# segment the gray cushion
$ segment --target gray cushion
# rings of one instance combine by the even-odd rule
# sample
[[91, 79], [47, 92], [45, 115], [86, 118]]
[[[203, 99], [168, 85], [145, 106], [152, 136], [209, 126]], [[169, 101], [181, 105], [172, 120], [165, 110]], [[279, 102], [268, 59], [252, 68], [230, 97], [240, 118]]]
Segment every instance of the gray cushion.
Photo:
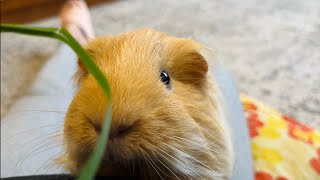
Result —
[[72, 50], [64, 44], [57, 52], [47, 63], [39, 74], [37, 79], [24, 96], [19, 99], [11, 108], [1, 121], [1, 177], [19, 176], [26, 175], [60, 173], [65, 172], [61, 168], [50, 165], [52, 157], [57, 157], [62, 151], [62, 135], [64, 115], [72, 98], [73, 90], [71, 78], [75, 71], [76, 67], [76, 57]]
[[235, 157], [235, 162], [233, 172], [232, 180], [249, 180], [253, 179], [253, 166], [251, 148], [246, 119], [245, 119], [242, 105], [241, 104], [238, 90], [233, 78], [231, 74], [226, 67], [222, 64], [218, 64], [214, 66], [214, 71], [213, 71], [216, 82], [217, 81], [223, 95], [226, 114], [228, 122], [227, 122], [230, 128]]

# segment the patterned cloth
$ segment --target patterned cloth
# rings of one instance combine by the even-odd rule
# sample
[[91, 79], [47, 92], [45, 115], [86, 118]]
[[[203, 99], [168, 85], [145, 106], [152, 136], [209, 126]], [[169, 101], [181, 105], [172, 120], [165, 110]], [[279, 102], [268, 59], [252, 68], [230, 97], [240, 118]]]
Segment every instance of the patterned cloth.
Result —
[[265, 105], [244, 95], [241, 95], [241, 100], [243, 104], [250, 133], [253, 157], [255, 174], [255, 180], [320, 180], [320, 135], [319, 131], [306, 126], [289, 117], [284, 115]]

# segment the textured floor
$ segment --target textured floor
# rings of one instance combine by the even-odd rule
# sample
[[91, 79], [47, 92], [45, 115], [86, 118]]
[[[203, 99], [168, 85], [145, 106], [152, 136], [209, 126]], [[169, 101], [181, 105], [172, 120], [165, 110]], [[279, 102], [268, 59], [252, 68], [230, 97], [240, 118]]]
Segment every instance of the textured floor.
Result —
[[[94, 25], [97, 35], [111, 35], [143, 27], [151, 27], [179, 37], [191, 37], [212, 48], [234, 73], [241, 91], [266, 103], [314, 127], [320, 128], [320, 0], [314, 0], [270, 0], [266, 1], [262, 0], [223, 0], [219, 1], [203, 0], [186, 0], [182, 1], [160, 0], [155, 1], [143, 0], [138, 1], [134, 0], [127, 1], [123, 0], [112, 3], [108, 3], [91, 9]], [[1, 34], [1, 115], [4, 115], [9, 106], [28, 86], [46, 60], [58, 46], [57, 41], [9, 34]], [[58, 18], [52, 18], [35, 24], [50, 26], [59, 26]]]

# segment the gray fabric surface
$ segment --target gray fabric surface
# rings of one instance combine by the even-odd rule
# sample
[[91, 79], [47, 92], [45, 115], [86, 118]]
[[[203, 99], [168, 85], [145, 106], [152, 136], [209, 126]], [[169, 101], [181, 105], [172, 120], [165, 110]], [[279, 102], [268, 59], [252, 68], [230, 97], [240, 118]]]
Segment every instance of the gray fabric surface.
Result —
[[229, 127], [231, 131], [231, 135], [235, 160], [234, 164], [233, 173], [231, 180], [253, 180], [253, 174], [254, 176], [253, 168], [253, 164], [251, 148], [250, 140], [248, 132], [247, 122], [245, 118], [242, 106], [240, 100], [238, 88], [231, 74], [226, 66], [222, 64], [218, 64], [214, 66], [213, 73], [214, 77], [218, 84], [221, 91], [224, 102], [224, 106]]
[[72, 50], [64, 44], [51, 59], [45, 65], [32, 85], [26, 92], [11, 108], [6, 115], [1, 121], [1, 177], [7, 177], [28, 175], [62, 173], [65, 171], [60, 167], [55, 165], [54, 159], [63, 154], [62, 139], [64, 115], [73, 97], [73, 85], [72, 77], [76, 69], [76, 57]]
[[[320, 0], [314, 0], [232, 0], [186, 0], [182, 1], [162, 0], [122, 0], [100, 5], [91, 9], [95, 31], [99, 36], [115, 34], [143, 27], [151, 27], [179, 37], [191, 37], [213, 49], [227, 65], [234, 74], [240, 90], [250, 96], [254, 97], [299, 120], [309, 125], [320, 129], [320, 12]], [[1, 112], [2, 118], [9, 106], [19, 96], [24, 93], [47, 58], [57, 46], [56, 41], [8, 34], [1, 34]], [[36, 23], [38, 25], [59, 26], [58, 18], [53, 18]]]

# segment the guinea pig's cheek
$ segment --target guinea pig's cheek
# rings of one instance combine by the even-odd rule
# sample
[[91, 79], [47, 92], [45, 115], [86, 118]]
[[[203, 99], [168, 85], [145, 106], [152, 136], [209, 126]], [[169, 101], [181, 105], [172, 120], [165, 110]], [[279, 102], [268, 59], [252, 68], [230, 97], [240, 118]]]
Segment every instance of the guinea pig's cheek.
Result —
[[86, 118], [85, 119], [81, 112], [80, 114], [74, 106], [70, 106], [66, 116], [64, 128], [64, 138], [65, 148], [70, 160], [75, 162], [77, 165], [82, 164], [82, 162], [85, 162], [94, 147], [98, 137], [94, 128], [94, 127], [89, 124]]

